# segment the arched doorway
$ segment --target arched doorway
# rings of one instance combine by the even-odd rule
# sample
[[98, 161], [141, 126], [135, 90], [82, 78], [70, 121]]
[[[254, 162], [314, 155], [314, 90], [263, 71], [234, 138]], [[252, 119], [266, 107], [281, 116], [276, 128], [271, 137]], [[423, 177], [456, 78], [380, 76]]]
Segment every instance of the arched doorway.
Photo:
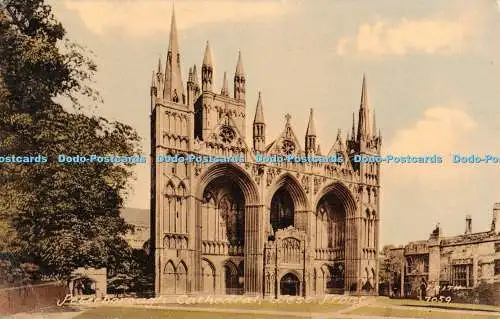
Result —
[[225, 278], [225, 293], [228, 295], [238, 295], [243, 294], [243, 287], [242, 278], [243, 274], [240, 274], [239, 269], [232, 261], [228, 261], [224, 266]]
[[78, 277], [80, 278], [76, 278], [72, 281], [71, 290], [73, 291], [71, 291], [74, 296], [83, 295], [92, 295], [96, 293], [96, 285], [95, 281], [87, 277]]
[[202, 288], [202, 292], [205, 294], [211, 294], [209, 295], [215, 294], [215, 289], [216, 279], [215, 268], [211, 262], [203, 258], [202, 263], [202, 269], [201, 267], [202, 275], [202, 282], [201, 280]]
[[295, 274], [289, 273], [287, 273], [281, 278], [280, 283], [280, 295], [299, 296], [300, 294], [300, 282], [298, 278]]
[[[324, 293], [331, 294], [342, 294], [346, 288], [358, 281], [353, 270], [346, 271], [345, 267], [352, 261], [359, 257], [353, 254], [352, 248], [355, 243], [352, 239], [354, 234], [356, 234], [356, 229], [348, 221], [356, 210], [356, 204], [349, 189], [339, 182], [336, 182], [325, 187], [319, 192], [314, 212], [316, 217], [312, 221], [312, 228], [316, 235], [314, 244], [316, 251], [328, 257], [328, 277], [324, 277]], [[347, 235], [350, 231], [351, 235]]]
[[[262, 290], [261, 285], [262, 281], [256, 280], [244, 285], [244, 276], [250, 276], [249, 269], [253, 271], [252, 277], [259, 276], [259, 272], [254, 269], [258, 261], [256, 244], [258, 236], [245, 236], [246, 233], [258, 234], [262, 229], [258, 223], [247, 224], [247, 219], [253, 214], [261, 214], [256, 207], [260, 202], [259, 193], [254, 180], [240, 166], [233, 164], [216, 164], [208, 167], [199, 179], [196, 194], [200, 204], [196, 206], [195, 219], [201, 234], [197, 238], [199, 245], [202, 260], [209, 260], [218, 267], [210, 267], [204, 261], [194, 266], [202, 268], [198, 271], [199, 276], [195, 282], [195, 290], [207, 293], [225, 293], [224, 273], [228, 270], [218, 263], [222, 260], [228, 260], [230, 256], [235, 260], [245, 260], [245, 269], [240, 272], [238, 267], [238, 284], [243, 285], [246, 292], [258, 292]], [[236, 284], [232, 278], [231, 285]], [[217, 271], [211, 271], [210, 268], [217, 269]], [[212, 283], [216, 287], [212, 289]]]

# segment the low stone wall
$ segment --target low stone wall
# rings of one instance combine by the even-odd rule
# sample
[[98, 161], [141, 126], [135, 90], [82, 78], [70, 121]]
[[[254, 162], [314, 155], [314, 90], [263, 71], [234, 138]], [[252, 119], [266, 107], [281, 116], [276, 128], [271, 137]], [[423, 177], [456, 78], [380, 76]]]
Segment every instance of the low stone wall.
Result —
[[66, 285], [60, 282], [52, 282], [36, 285], [30, 285], [0, 289], [0, 315], [14, 314], [20, 312], [27, 312], [48, 307], [56, 306], [58, 299], [63, 300], [68, 291]]

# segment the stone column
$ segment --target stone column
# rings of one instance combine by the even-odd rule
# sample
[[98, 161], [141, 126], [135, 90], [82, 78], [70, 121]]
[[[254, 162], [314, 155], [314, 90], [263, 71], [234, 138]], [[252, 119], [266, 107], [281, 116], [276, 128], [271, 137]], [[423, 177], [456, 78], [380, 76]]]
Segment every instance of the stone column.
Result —
[[360, 259], [358, 255], [358, 240], [357, 236], [358, 234], [357, 230], [358, 228], [356, 224], [357, 218], [353, 217], [346, 218], [345, 252], [345, 291], [350, 293], [352, 284], [356, 284], [356, 291], [360, 291], [359, 283], [358, 283], [360, 263]]
[[439, 241], [438, 241], [433, 244], [429, 245], [429, 259], [428, 282], [428, 287], [430, 286], [435, 287], [439, 285], [440, 281], [440, 269], [441, 265], [440, 256], [440, 250]]
[[244, 260], [244, 284], [245, 294], [255, 296], [263, 294], [263, 269], [264, 263], [263, 259], [264, 241], [264, 224], [263, 219], [264, 205], [258, 205], [250, 206], [251, 205], [245, 207], [245, 231]]
[[194, 230], [194, 233], [189, 235], [194, 245], [192, 246], [194, 250], [192, 255], [193, 257], [192, 269], [191, 284], [191, 293], [201, 292], [201, 260], [202, 248], [201, 225], [202, 202], [198, 199], [196, 199], [192, 202], [194, 202], [194, 223], [191, 229]]

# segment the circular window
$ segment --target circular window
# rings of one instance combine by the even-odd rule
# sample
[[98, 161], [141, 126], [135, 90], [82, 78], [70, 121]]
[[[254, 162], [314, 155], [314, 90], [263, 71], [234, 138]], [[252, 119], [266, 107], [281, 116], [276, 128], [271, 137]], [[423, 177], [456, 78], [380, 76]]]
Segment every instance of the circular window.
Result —
[[284, 153], [288, 155], [294, 152], [295, 150], [295, 144], [292, 142], [288, 140], [285, 140], [282, 144], [282, 149], [283, 153]]
[[225, 126], [223, 127], [222, 127], [220, 131], [219, 136], [223, 143], [229, 143], [233, 141], [235, 136], [235, 134], [233, 130], [229, 127]]

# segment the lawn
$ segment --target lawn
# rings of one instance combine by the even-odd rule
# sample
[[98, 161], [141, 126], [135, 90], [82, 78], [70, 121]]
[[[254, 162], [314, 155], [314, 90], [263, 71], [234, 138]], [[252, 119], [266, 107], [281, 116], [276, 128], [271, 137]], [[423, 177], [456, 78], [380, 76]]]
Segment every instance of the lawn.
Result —
[[250, 313], [246, 314], [228, 313], [181, 310], [149, 309], [142, 309], [130, 307], [108, 307], [106, 306], [92, 309], [74, 318], [77, 319], [118, 319], [135, 319], [139, 318], [158, 319], [287, 319], [291, 318], [304, 319], [311, 318], [308, 316], [300, 317], [296, 317], [272, 315], [265, 315]]
[[373, 306], [366, 306], [354, 310], [348, 313], [350, 315], [376, 316], [393, 317], [423, 318], [428, 319], [498, 319], [498, 315], [488, 315], [488, 311], [483, 315], [478, 315], [469, 313], [466, 311], [452, 313], [452, 312], [437, 311], [436, 309], [426, 309], [418, 310], [398, 308], [384, 308]]
[[430, 307], [442, 309], [459, 310], [464, 310], [492, 312], [500, 312], [500, 307], [496, 306], [485, 305], [477, 304], [466, 304], [456, 303], [450, 302], [451, 303], [442, 302], [431, 302], [415, 300], [402, 299], [377, 298], [377, 304], [392, 305], [409, 306], [426, 307]]
[[310, 313], [335, 312], [353, 305], [348, 303], [331, 302], [327, 301], [323, 303], [319, 300], [308, 303], [286, 302], [273, 302], [265, 300], [260, 303], [225, 303], [221, 304], [199, 303], [191, 305], [174, 305], [170, 304], [164, 306], [177, 306], [199, 308], [229, 309], [259, 310], [260, 311], [276, 311], [299, 312]]

